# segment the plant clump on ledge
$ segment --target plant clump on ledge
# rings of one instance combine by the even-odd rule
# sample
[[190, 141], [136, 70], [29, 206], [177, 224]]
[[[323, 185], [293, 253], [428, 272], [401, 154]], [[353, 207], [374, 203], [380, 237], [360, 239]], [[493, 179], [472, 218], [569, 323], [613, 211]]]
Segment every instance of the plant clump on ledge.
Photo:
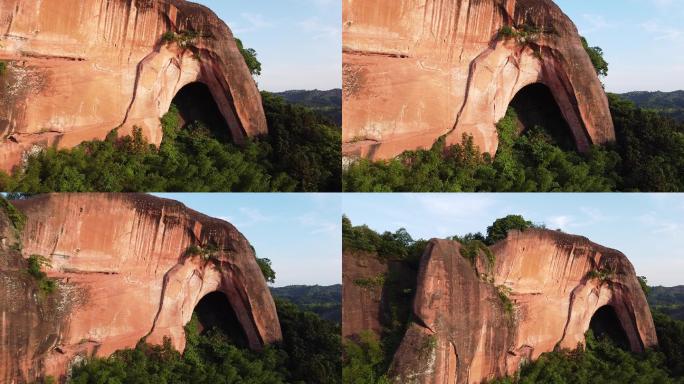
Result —
[[498, 38], [503, 40], [514, 39], [520, 44], [534, 43], [540, 39], [544, 35], [554, 34], [557, 33], [555, 29], [526, 24], [523, 24], [515, 26], [506, 25], [501, 27], [498, 33]]
[[187, 47], [195, 42], [198, 37], [203, 37], [199, 32], [186, 30], [179, 31], [181, 32], [168, 31], [163, 34], [161, 39], [162, 43], [168, 44], [174, 42], [183, 48]]
[[27, 271], [30, 276], [34, 278], [38, 285], [38, 287], [41, 293], [47, 295], [52, 294], [56, 290], [57, 286], [55, 281], [47, 277], [46, 273], [42, 271], [43, 266], [50, 268], [51, 264], [47, 258], [41, 255], [31, 255], [28, 259], [28, 267]]

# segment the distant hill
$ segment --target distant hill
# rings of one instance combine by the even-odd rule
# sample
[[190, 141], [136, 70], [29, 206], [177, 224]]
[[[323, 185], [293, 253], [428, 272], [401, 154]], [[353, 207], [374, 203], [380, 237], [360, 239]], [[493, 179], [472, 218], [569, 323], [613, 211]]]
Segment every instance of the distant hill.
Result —
[[652, 287], [648, 297], [649, 304], [654, 307], [676, 319], [680, 320], [684, 320], [684, 286], [666, 287], [659, 286], [657, 287]]
[[318, 111], [330, 120], [334, 124], [340, 128], [342, 124], [342, 89], [333, 89], [328, 91], [314, 90], [292, 90], [283, 92], [275, 93], [274, 94], [282, 97], [291, 103], [304, 105]]
[[684, 90], [679, 91], [669, 92], [645, 92], [647, 91], [632, 92], [621, 94], [622, 97], [632, 101], [640, 108], [651, 109], [659, 111], [666, 115], [671, 117], [677, 121], [684, 122]]
[[302, 309], [317, 313], [321, 318], [341, 324], [342, 296], [342, 284], [328, 286], [316, 286], [297, 285], [275, 288], [271, 288], [271, 292], [275, 297], [288, 300], [295, 304]]

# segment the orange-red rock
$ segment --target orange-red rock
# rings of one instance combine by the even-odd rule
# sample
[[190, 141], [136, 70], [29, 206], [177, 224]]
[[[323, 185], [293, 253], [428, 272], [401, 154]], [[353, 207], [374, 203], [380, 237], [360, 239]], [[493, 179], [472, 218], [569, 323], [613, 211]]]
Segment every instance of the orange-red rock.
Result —
[[[343, 152], [348, 158], [363, 157], [374, 159], [391, 158], [406, 150], [430, 147], [439, 137], [446, 135], [447, 144], [460, 143], [464, 134], [472, 135], [475, 143], [483, 152], [496, 153], [498, 140], [495, 124], [505, 115], [508, 105], [517, 93], [527, 85], [541, 83], [549, 88], [571, 130], [578, 148], [583, 151], [591, 145], [614, 141], [614, 130], [606, 96], [590, 60], [583, 47], [576, 28], [570, 19], [550, 0], [344, 0], [343, 15], [343, 85], [344, 91]], [[522, 29], [526, 26], [540, 28], [533, 38], [499, 38], [499, 32], [504, 25]]]
[[[161, 143], [162, 133], [159, 118], [167, 112], [174, 96], [183, 86], [198, 81], [207, 85], [236, 142], [242, 142], [245, 137], [266, 134], [267, 128], [260, 95], [227, 25], [208, 8], [182, 0], [2, 0], [0, 8], [0, 59], [9, 63], [7, 72], [0, 81], [0, 169], [7, 170], [19, 163], [25, 154], [47, 146], [72, 147], [85, 140], [102, 139], [114, 128], [121, 127], [120, 133], [129, 133], [134, 126], [141, 127], [145, 136], [153, 143]], [[178, 33], [195, 30], [199, 37], [183, 42], [162, 43], [162, 35], [169, 30]]]
[[[23, 271], [12, 271], [12, 265], [2, 265], [0, 300], [2, 319], [0, 338], [0, 381], [8, 383], [29, 382], [41, 375], [63, 376], [70, 364], [90, 355], [106, 356], [118, 349], [134, 347], [144, 336], [149, 343], [161, 343], [168, 337], [176, 349], [183, 350], [185, 345], [184, 325], [188, 323], [198, 302], [209, 293], [222, 292], [227, 297], [251, 348], [258, 349], [264, 344], [279, 341], [282, 337], [274, 302], [255, 258], [254, 251], [245, 237], [229, 223], [200, 214], [175, 201], [139, 194], [52, 194], [13, 203], [28, 217], [21, 237], [24, 257], [34, 254], [43, 255], [52, 261], [46, 273], [58, 282], [58, 292], [41, 298]], [[217, 249], [214, 260], [188, 254], [187, 250], [192, 244], [206, 248], [213, 243]], [[8, 250], [12, 242], [2, 240], [3, 250]]]
[[[492, 276], [479, 274], [460, 253], [461, 243], [444, 240], [431, 240], [422, 258], [414, 304], [414, 319], [394, 357], [391, 373], [396, 383], [476, 383], [516, 372], [523, 362], [533, 360], [555, 348], [574, 349], [581, 344], [595, 314], [604, 308], [612, 308], [617, 320], [609, 326], [624, 329], [629, 348], [637, 352], [656, 345], [657, 339], [651, 313], [633, 267], [622, 253], [596, 244], [583, 237], [545, 230], [529, 230], [524, 232], [514, 231], [491, 248], [496, 257]], [[504, 286], [513, 305], [512, 311], [506, 311], [497, 289]]]
[[343, 263], [343, 296], [342, 319], [342, 337], [350, 337], [358, 335], [364, 331], [371, 331], [379, 335], [382, 331], [382, 284], [360, 284], [360, 282], [384, 281], [386, 275], [389, 269], [386, 261], [379, 260], [375, 255], [362, 252], [344, 252]]

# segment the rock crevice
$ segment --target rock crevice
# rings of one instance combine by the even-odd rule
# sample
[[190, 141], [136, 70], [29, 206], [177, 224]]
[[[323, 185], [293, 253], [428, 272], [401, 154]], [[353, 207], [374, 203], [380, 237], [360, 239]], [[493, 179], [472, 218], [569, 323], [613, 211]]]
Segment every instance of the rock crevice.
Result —
[[[606, 96], [573, 22], [550, 0], [489, 0], [476, 2], [463, 0], [345, 0], [343, 11], [344, 87], [352, 89], [344, 92], [343, 152], [350, 157], [391, 158], [406, 150], [429, 147], [440, 137], [446, 135], [448, 144], [460, 143], [464, 133], [470, 135], [483, 152], [496, 153], [498, 142], [496, 123], [505, 115], [508, 105], [518, 92], [527, 85], [541, 83], [549, 88], [567, 123], [578, 149], [585, 150], [591, 145], [613, 141], [615, 134]], [[512, 36], [502, 36], [500, 30], [510, 27]]]
[[[250, 347], [258, 350], [265, 344], [279, 341], [282, 337], [274, 303], [250, 245], [241, 233], [229, 223], [200, 214], [174, 201], [140, 194], [52, 194], [13, 202], [27, 217], [21, 240], [24, 255], [43, 255], [52, 262], [46, 270], [48, 277], [57, 281], [58, 291], [37, 302], [60, 316], [48, 319], [37, 309], [9, 307], [9, 297], [0, 295], [1, 309], [10, 319], [2, 327], [13, 332], [2, 334], [1, 349], [17, 351], [12, 357], [0, 353], [0, 376], [7, 382], [29, 382], [43, 375], [62, 377], [73, 361], [90, 356], [106, 356], [119, 349], [134, 347], [143, 337], [148, 343], [161, 344], [167, 339], [181, 352], [185, 346], [184, 325], [188, 323], [196, 306], [204, 296], [219, 291], [226, 296]], [[15, 339], [11, 334], [27, 334], [27, 338]], [[39, 299], [28, 298], [29, 304]], [[30, 321], [20, 320], [28, 316]]]
[[[259, 92], [227, 25], [206, 7], [182, 0], [129, 1], [125, 0], [5, 0], [0, 6], [0, 51], [0, 59], [9, 63], [6, 75], [0, 77], [0, 100], [6, 107], [0, 111], [0, 169], [7, 170], [20, 163], [23, 155], [29, 151], [54, 145], [63, 148], [73, 147], [86, 140], [103, 139], [112, 129], [120, 127], [120, 133], [129, 133], [137, 125], [149, 141], [158, 144], [162, 141], [162, 133], [159, 118], [167, 112], [174, 96], [183, 86], [193, 82], [202, 82], [208, 86], [235, 142], [242, 143], [246, 138], [267, 133], [267, 125]], [[172, 32], [181, 36], [193, 32], [185, 38], [163, 39], [165, 33]]]
[[[573, 350], [585, 343], [585, 334], [589, 329], [609, 335], [613, 333], [623, 338], [617, 342], [636, 353], [657, 345], [657, 338], [649, 307], [633, 266], [622, 252], [601, 246], [583, 237], [550, 230], [530, 229], [523, 232], [511, 230], [506, 238], [489, 247], [495, 257], [493, 263], [483, 250], [470, 261], [461, 253], [462, 245], [456, 241], [434, 239], [429, 242], [421, 259], [413, 296], [404, 298], [405, 303], [412, 302], [412, 311], [401, 319], [409, 322], [389, 369], [389, 375], [394, 382], [405, 384], [430, 384], [439, 383], [474, 384], [515, 373], [523, 363], [537, 359], [541, 354], [559, 349]], [[364, 289], [349, 285], [353, 281], [364, 281], [388, 269], [375, 255], [345, 250], [343, 260], [344, 282], [343, 337], [353, 338], [368, 329], [379, 336], [387, 332], [387, 324], [382, 321], [389, 309], [382, 307], [382, 298], [388, 290], [387, 284]]]

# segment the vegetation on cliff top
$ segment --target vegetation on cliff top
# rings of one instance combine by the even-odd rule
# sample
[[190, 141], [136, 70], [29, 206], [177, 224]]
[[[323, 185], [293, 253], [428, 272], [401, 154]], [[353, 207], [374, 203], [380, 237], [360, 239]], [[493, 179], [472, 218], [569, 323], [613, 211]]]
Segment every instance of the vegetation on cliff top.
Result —
[[242, 55], [252, 76], [257, 76], [261, 75], [262, 67], [261, 63], [257, 58], [257, 52], [252, 48], [245, 48], [241, 40], [237, 38], [234, 38], [238, 48]]

